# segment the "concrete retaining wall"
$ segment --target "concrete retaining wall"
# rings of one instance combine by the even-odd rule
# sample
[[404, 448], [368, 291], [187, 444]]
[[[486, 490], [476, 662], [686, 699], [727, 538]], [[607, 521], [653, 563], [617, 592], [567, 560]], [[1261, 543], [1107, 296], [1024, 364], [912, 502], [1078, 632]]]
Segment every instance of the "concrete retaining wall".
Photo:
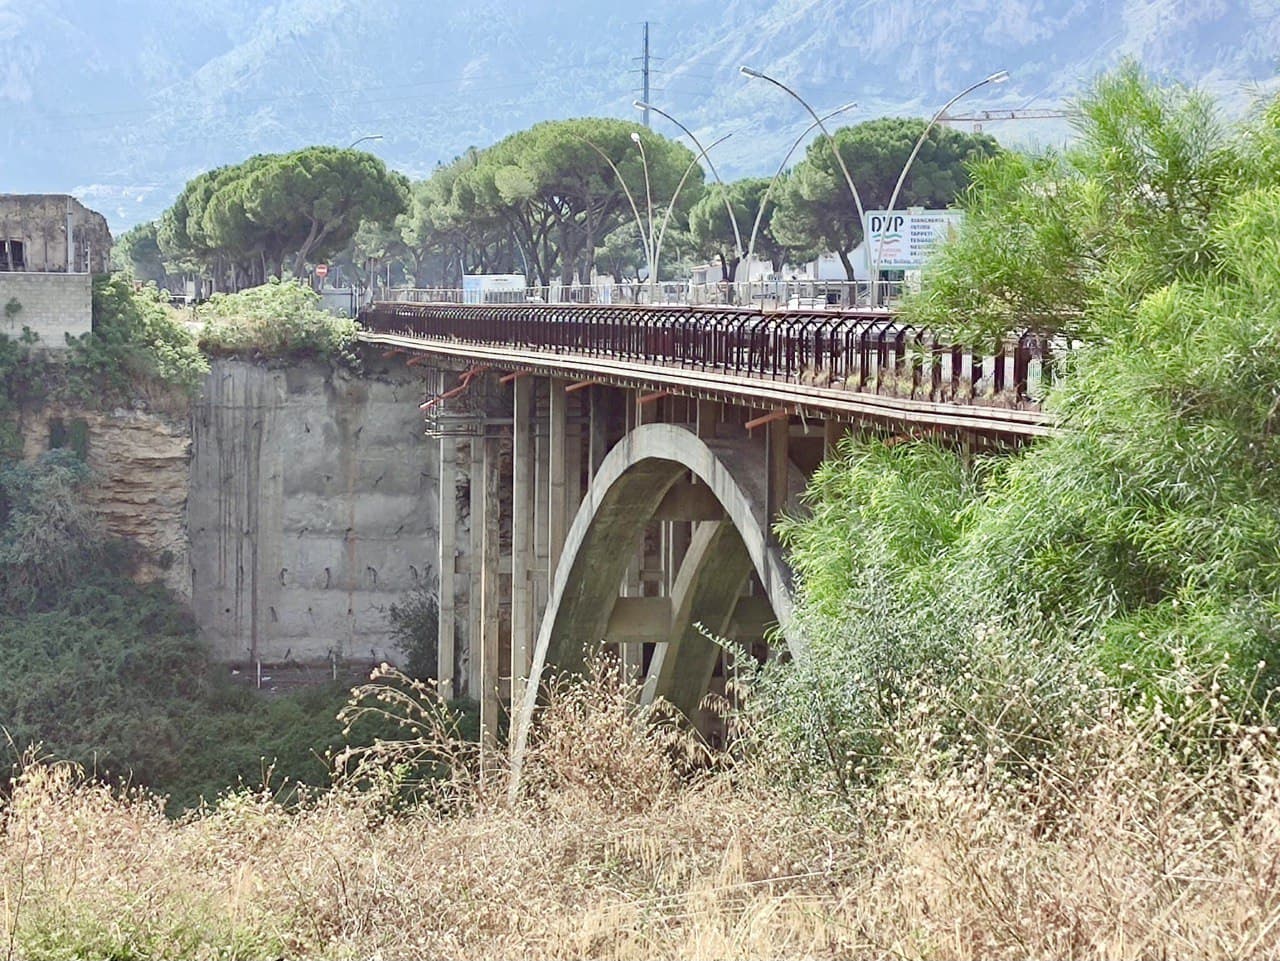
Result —
[[193, 455], [188, 513], [191, 548], [191, 596], [195, 616], [219, 658], [234, 662], [316, 661], [330, 656], [377, 661], [391, 653], [385, 610], [412, 589], [432, 580], [437, 538], [438, 444], [426, 440], [418, 405], [422, 397], [421, 375], [401, 366], [357, 378], [314, 363], [275, 370], [236, 361], [215, 362], [202, 396], [193, 409]]
[[[89, 332], [92, 326], [91, 276], [87, 274], [20, 272], [0, 272], [0, 332], [15, 338], [21, 335], [24, 327], [28, 327], [40, 337], [40, 346], [53, 349], [66, 348], [66, 335], [77, 336]], [[6, 309], [14, 301], [22, 308], [13, 313]]]

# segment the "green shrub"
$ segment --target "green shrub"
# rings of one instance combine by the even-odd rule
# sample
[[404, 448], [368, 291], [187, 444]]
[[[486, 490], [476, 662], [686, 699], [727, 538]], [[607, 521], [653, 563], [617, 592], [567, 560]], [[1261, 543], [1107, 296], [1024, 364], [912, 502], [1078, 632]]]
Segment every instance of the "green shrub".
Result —
[[[814, 654], [805, 663], [771, 666], [757, 681], [781, 745], [839, 787], [892, 761], [893, 732], [918, 711], [935, 716], [940, 750], [985, 750], [998, 760], [1054, 750], [1073, 704], [1110, 690], [1160, 717], [1199, 711], [1204, 690], [1238, 716], [1262, 714], [1280, 675], [1280, 165], [1280, 99], [1231, 139], [1213, 124], [1211, 107], [1195, 93], [1153, 89], [1128, 67], [1099, 82], [1080, 105], [1081, 140], [1062, 163], [1004, 157], [975, 176], [971, 221], [935, 264], [934, 286], [907, 311], [912, 319], [990, 336], [1013, 324], [1086, 336], [1046, 401], [1060, 432], [1016, 453], [978, 460], [970, 477], [957, 457], [926, 442], [849, 441], [815, 476], [808, 493], [809, 514], [779, 527], [798, 577], [797, 623]], [[1027, 257], [1042, 261], [1024, 273], [1014, 268]]]
[[0, 463], [0, 602], [6, 610], [47, 609], [56, 604], [63, 593], [94, 568], [105, 554], [106, 542], [99, 520], [81, 498], [81, 489], [92, 479], [87, 465], [68, 449], [51, 450], [32, 463], [16, 462]]
[[0, 459], [19, 456], [23, 444], [14, 416], [22, 405], [40, 402], [49, 391], [50, 365], [47, 357], [32, 350], [40, 338], [25, 326], [22, 335], [16, 339], [0, 333]]
[[211, 354], [254, 359], [278, 360], [317, 357], [357, 367], [356, 336], [358, 325], [353, 321], [333, 316], [321, 309], [319, 295], [309, 288], [296, 283], [273, 281], [267, 284], [232, 294], [217, 294], [201, 307], [199, 314], [204, 323], [199, 342], [202, 349]]
[[408, 593], [400, 603], [389, 605], [388, 618], [393, 643], [405, 656], [403, 671], [412, 678], [432, 681], [436, 679], [438, 668], [438, 637], [439, 613], [435, 592], [431, 587], [423, 586]]
[[152, 382], [190, 394], [198, 388], [209, 368], [193, 337], [153, 284], [137, 289], [122, 274], [95, 279], [93, 289], [93, 332], [68, 341], [72, 352], [67, 367], [67, 386], [79, 401], [100, 406], [129, 404]]

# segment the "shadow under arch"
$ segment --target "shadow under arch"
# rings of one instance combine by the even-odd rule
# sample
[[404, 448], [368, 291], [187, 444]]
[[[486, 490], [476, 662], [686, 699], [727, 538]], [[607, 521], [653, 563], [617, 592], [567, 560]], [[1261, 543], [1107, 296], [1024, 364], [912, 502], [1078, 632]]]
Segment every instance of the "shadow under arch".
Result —
[[[765, 466], [761, 447], [749, 439], [701, 438], [688, 428], [669, 424], [647, 424], [633, 429], [611, 449], [594, 478], [566, 536], [532, 658], [529, 680], [519, 704], [514, 706], [511, 793], [518, 791], [520, 769], [542, 677], [548, 664], [572, 671], [582, 667], [584, 651], [604, 636], [631, 553], [629, 546], [635, 543], [673, 485], [691, 473], [709, 489], [724, 510], [724, 521], [699, 523], [691, 552], [696, 550], [699, 532], [708, 543], [696, 565], [706, 571], [718, 540], [728, 567], [741, 566], [743, 578], [753, 570], [760, 581], [791, 655], [804, 658], [804, 642], [792, 628], [792, 575], [779, 548], [769, 537]], [[697, 609], [697, 592], [677, 591], [676, 620]], [[793, 465], [788, 474], [788, 503], [795, 503], [805, 479]], [[728, 579], [724, 578], [710, 593], [724, 596]], [[673, 631], [687, 628], [688, 624], [673, 624]]]

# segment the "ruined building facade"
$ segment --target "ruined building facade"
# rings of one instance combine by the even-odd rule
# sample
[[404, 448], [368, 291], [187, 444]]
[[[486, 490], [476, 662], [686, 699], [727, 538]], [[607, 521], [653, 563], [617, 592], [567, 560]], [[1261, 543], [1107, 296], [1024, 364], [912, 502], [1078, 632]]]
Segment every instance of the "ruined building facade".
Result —
[[54, 349], [65, 347], [68, 338], [87, 333], [92, 327], [91, 303], [92, 275], [108, 272], [112, 239], [105, 218], [68, 195], [30, 195], [0, 194], [0, 333], [17, 338], [27, 329], [37, 336], [41, 346]]

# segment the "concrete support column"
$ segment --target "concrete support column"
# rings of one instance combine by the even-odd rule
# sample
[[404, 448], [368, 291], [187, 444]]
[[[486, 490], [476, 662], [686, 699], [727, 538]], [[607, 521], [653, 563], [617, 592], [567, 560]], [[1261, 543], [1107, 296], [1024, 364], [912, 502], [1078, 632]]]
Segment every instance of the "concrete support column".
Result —
[[487, 769], [483, 754], [492, 752], [497, 742], [499, 707], [499, 580], [500, 574], [498, 437], [486, 436], [476, 441], [480, 449], [482, 481], [479, 489], [473, 489], [473, 525], [480, 530], [480, 549], [475, 559], [480, 573], [479, 614], [479, 687], [482, 769]]
[[549, 419], [549, 453], [547, 527], [548, 531], [548, 586], [553, 583], [568, 527], [567, 515], [566, 466], [567, 405], [566, 382], [558, 377], [550, 380]]
[[766, 426], [767, 501], [767, 516], [770, 526], [777, 519], [786, 501], [788, 490], [789, 438], [789, 418], [781, 417], [769, 422]]
[[514, 381], [512, 467], [512, 583], [511, 700], [513, 704], [520, 702], [528, 675], [536, 627], [533, 616], [535, 605], [533, 567], [534, 482], [535, 460], [533, 449], [533, 380], [529, 377], [522, 377]]
[[590, 478], [594, 478], [608, 450], [608, 414], [609, 410], [607, 388], [599, 386], [589, 388], [588, 435], [588, 470]]
[[833, 417], [829, 417], [823, 422], [824, 434], [824, 440], [823, 455], [824, 459], [833, 455], [837, 445], [847, 431], [847, 424]]
[[438, 689], [441, 696], [447, 699], [455, 698], [455, 642], [456, 634], [455, 615], [456, 593], [455, 577], [456, 571], [456, 456], [457, 446], [455, 438], [447, 436], [439, 438], [440, 476], [438, 490], [439, 503], [438, 578], [438, 660], [437, 672]]
[[[470, 520], [469, 547], [467, 641], [466, 645], [467, 669], [466, 696], [479, 700], [482, 694], [481, 657], [482, 567], [484, 532], [484, 482], [483, 433], [471, 436], [468, 467]], [[477, 428], [483, 432], [482, 422]]]
[[582, 478], [584, 434], [582, 413], [587, 405], [584, 403], [585, 391], [576, 391], [571, 395], [566, 395], [565, 466], [565, 528], [566, 532], [578, 510], [583, 496]]
[[698, 399], [696, 409], [696, 433], [699, 438], [712, 439], [716, 436], [716, 427], [720, 419], [721, 406], [717, 401]]
[[533, 406], [534, 504], [532, 522], [533, 560], [533, 630], [535, 638], [545, 610], [550, 587], [551, 571], [549, 561], [549, 535], [547, 513], [550, 501], [550, 466], [549, 417], [543, 389], [548, 382], [543, 378], [533, 384]]

